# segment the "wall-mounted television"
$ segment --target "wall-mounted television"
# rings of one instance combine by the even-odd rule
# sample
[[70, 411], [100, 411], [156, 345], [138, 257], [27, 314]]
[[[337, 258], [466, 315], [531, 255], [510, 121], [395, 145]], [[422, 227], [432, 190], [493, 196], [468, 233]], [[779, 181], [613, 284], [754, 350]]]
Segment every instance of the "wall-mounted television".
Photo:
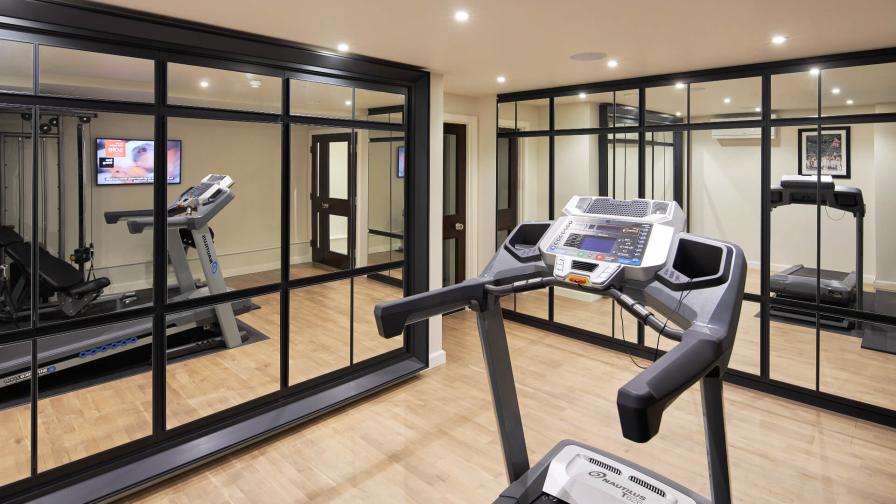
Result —
[[405, 146], [397, 146], [397, 178], [405, 178]]
[[[109, 138], [96, 138], [96, 185], [127, 185], [152, 184], [154, 175], [154, 142], [150, 140], [118, 139]], [[167, 180], [169, 184], [179, 184], [181, 180], [181, 140], [168, 140], [167, 145]]]

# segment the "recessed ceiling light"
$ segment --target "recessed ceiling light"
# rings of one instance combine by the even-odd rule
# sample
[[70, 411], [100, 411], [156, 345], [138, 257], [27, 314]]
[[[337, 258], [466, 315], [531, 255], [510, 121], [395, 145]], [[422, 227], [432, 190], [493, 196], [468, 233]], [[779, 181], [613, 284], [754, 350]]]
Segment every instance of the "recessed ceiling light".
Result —
[[819, 75], [820, 71], [821, 70], [817, 67], [814, 67], [809, 70], [810, 75], [815, 76]]
[[249, 81], [249, 86], [253, 88], [260, 88], [262, 84], [263, 83], [259, 80], [254, 80], [254, 79]]
[[782, 35], [775, 35], [771, 38], [771, 42], [776, 45], [781, 45], [785, 43], [788, 39], [786, 36]]
[[678, 89], [683, 89], [685, 88], [685, 84], [682, 82], [678, 82], [675, 84], [675, 88]]
[[348, 44], [346, 43], [339, 43], [337, 46], [337, 50], [341, 52], [348, 52], [350, 48]]
[[847, 105], [853, 105], [854, 103], [855, 102], [851, 99], [847, 99], [846, 102]]
[[724, 103], [726, 104], [730, 104], [731, 102], [731, 98], [727, 97], [726, 96], [723, 100]]
[[600, 60], [606, 58], [606, 53], [600, 52], [581, 52], [570, 55], [570, 59], [577, 61], [595, 61]]
[[835, 87], [831, 89], [831, 93], [835, 95], [836, 95], [840, 94], [841, 90], [839, 89], [841, 88]]
[[352, 105], [352, 101], [351, 100], [347, 100], [344, 102], [346, 106], [350, 106]]
[[500, 76], [497, 76], [496, 81], [499, 83], [505, 83], [506, 81], [506, 77], [502, 75], [498, 75]]
[[464, 10], [459, 10], [454, 13], [454, 20], [458, 22], [464, 22], [468, 21], [470, 17], [469, 12], [468, 12]]
[[683, 114], [679, 111], [677, 111], [676, 113], [675, 111], [675, 116], [679, 117]]
[[578, 92], [578, 97], [581, 99], [585, 99], [587, 96], [585, 92], [580, 92], [579, 94]]
[[209, 83], [207, 80], [203, 80], [199, 82], [200, 87], [204, 88], [208, 88], [210, 84]]
[[618, 60], [614, 59], [611, 59], [607, 61], [607, 66], [610, 68], [616, 68], [618, 65], [619, 64]]

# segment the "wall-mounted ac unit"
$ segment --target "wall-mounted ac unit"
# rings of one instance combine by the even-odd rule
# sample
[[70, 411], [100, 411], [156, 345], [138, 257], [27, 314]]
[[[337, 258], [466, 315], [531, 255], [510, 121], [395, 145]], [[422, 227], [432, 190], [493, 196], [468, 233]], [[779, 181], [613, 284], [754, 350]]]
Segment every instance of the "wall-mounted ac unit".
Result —
[[[746, 139], [754, 139], [759, 140], [761, 137], [761, 128], [736, 128], [732, 129], [713, 129], [711, 132], [712, 139], [719, 140]], [[740, 120], [756, 120], [760, 117], [753, 115], [745, 115], [743, 116], [727, 116], [710, 119], [711, 122], [718, 122]], [[770, 131], [772, 140], [774, 140], [776, 135], [776, 128], [772, 127]], [[775, 118], [777, 114], [772, 114], [771, 117]]]

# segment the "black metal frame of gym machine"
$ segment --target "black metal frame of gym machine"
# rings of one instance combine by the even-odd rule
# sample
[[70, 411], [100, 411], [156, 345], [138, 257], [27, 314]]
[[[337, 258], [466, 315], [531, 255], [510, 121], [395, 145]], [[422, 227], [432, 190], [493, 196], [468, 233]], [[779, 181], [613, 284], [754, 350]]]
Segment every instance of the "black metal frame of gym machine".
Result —
[[[428, 366], [428, 340], [426, 323], [407, 328], [402, 348], [356, 363], [352, 352], [349, 366], [295, 385], [289, 385], [290, 294], [294, 289], [403, 267], [406, 295], [428, 289], [428, 241], [429, 73], [413, 66], [365, 57], [334, 54], [328, 49], [77, 0], [0, 1], [0, 38], [154, 60], [154, 103], [136, 103], [39, 95], [39, 50], [33, 50], [33, 94], [0, 92], [0, 103], [19, 107], [37, 116], [42, 110], [55, 109], [133, 114], [154, 117], [154, 142], [166, 142], [168, 117], [260, 122], [280, 125], [280, 211], [280, 278], [278, 282], [202, 298], [166, 304], [165, 288], [154, 288], [154, 305], [42, 326], [33, 311], [30, 327], [4, 333], [4, 344], [29, 344], [32, 349], [32, 369], [37, 367], [36, 343], [45, 336], [150, 316], [154, 325], [152, 380], [152, 435], [145, 437], [49, 470], [38, 471], [38, 379], [31, 380], [31, 476], [0, 487], [0, 500], [13, 503], [39, 499], [77, 501], [102, 500], [120, 496], [223, 455], [411, 377]], [[405, 189], [405, 260], [329, 273], [310, 278], [290, 278], [290, 126], [303, 124], [400, 132], [406, 138], [408, 171]], [[166, 426], [165, 316], [169, 313], [269, 294], [280, 295], [280, 390], [174, 428]], [[167, 63], [172, 62], [280, 77], [282, 84], [281, 113], [257, 113], [167, 104]], [[290, 79], [300, 79], [405, 95], [406, 116], [403, 124], [290, 115]], [[165, 287], [167, 280], [165, 233], [153, 233], [153, 285]], [[167, 205], [164, 171], [157, 171], [153, 191], [153, 207], [163, 210]], [[155, 229], [165, 229], [166, 212], [155, 212]], [[165, 150], [157, 150], [155, 164], [163, 167]], [[40, 162], [37, 149], [32, 149], [34, 172]], [[32, 197], [32, 213], [38, 214], [37, 199]], [[37, 138], [37, 121], [32, 121], [32, 135]], [[33, 268], [32, 282], [36, 282], [37, 268]]]
[[[771, 394], [887, 426], [896, 427], [896, 410], [822, 391], [820, 385], [820, 357], [821, 329], [816, 320], [815, 357], [815, 388], [808, 388], [770, 377], [770, 309], [772, 305], [866, 322], [896, 326], [896, 314], [887, 314], [821, 304], [818, 288], [814, 302], [771, 297], [769, 290], [771, 247], [771, 208], [770, 204], [771, 172], [771, 127], [814, 126], [820, 136], [822, 126], [896, 122], [896, 112], [823, 116], [821, 80], [826, 69], [896, 62], [896, 47], [889, 48], [650, 76], [501, 94], [496, 100], [496, 124], [500, 120], [501, 104], [537, 100], [548, 100], [549, 126], [547, 130], [499, 131], [496, 138], [548, 137], [549, 143], [549, 213], [548, 218], [553, 219], [555, 204], [555, 138], [559, 136], [591, 134], [604, 138], [611, 134], [638, 133], [638, 197], [645, 197], [646, 160], [644, 155], [647, 133], [746, 128], [760, 128], [761, 242], [761, 266], [760, 293], [746, 293], [743, 300], [760, 304], [760, 336], [759, 375], [730, 368], [724, 377], [727, 381]], [[646, 89], [685, 83], [688, 89], [687, 116], [690, 121], [690, 85], [702, 82], [749, 77], [760, 78], [762, 102], [758, 118], [728, 120], [721, 122], [706, 122], [654, 125], [647, 121]], [[613, 92], [638, 89], [638, 125], [621, 127], [603, 124], [596, 128], [555, 129], [555, 98], [586, 93]], [[772, 118], [771, 81], [773, 75], [806, 71], [810, 68], [818, 68], [817, 115], [808, 117]], [[637, 343], [621, 341], [610, 336], [560, 323], [554, 321], [554, 295], [552, 287], [548, 292], [548, 319], [505, 310], [506, 318], [567, 336], [650, 359], [654, 358], [655, 350], [644, 345], [644, 328], [639, 324]], [[683, 205], [685, 184], [689, 178], [691, 149], [687, 148], [687, 167], [674, 173], [674, 200]], [[816, 236], [821, 236], [821, 207], [816, 204]], [[820, 239], [816, 248], [816, 263], [821, 264]], [[682, 205], [690, 218], [689, 206]]]

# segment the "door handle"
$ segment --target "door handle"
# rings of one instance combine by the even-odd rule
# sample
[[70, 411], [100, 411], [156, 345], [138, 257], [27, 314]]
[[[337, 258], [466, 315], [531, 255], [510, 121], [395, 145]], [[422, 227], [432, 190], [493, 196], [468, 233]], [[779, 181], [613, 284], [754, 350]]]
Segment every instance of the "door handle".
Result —
[[463, 231], [464, 229], [464, 224], [462, 223], [456, 223], [454, 227], [455, 227], [455, 230], [459, 231]]
[[322, 203], [321, 204], [321, 208], [324, 209], [328, 209], [329, 207], [329, 203], [324, 203], [326, 202]]

